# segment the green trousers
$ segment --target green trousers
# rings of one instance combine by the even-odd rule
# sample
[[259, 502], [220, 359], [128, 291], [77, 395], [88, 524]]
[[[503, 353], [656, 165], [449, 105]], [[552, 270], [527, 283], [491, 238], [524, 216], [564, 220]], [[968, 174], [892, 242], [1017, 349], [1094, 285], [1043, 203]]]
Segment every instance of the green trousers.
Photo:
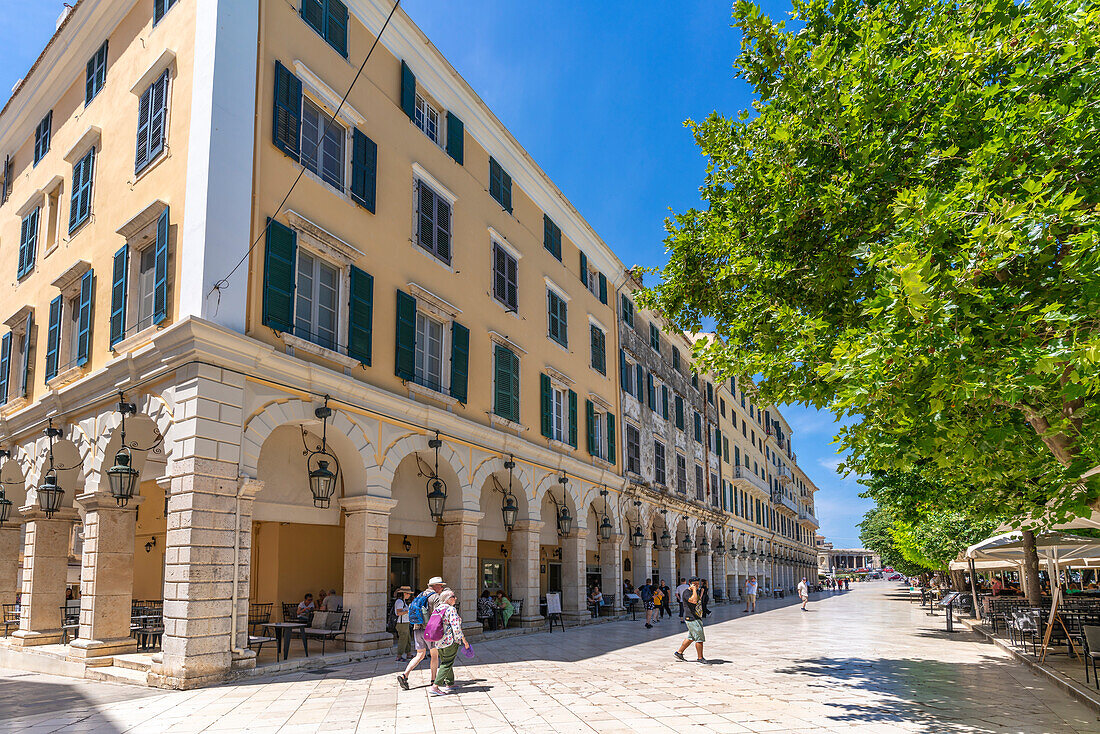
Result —
[[408, 623], [397, 623], [397, 630], [398, 637], [397, 646], [397, 656], [412, 655], [411, 628]]
[[455, 659], [459, 649], [459, 643], [455, 642], [448, 646], [439, 649], [439, 663], [438, 672], [434, 682], [436, 686], [440, 686], [449, 685], [454, 683], [454, 675], [453, 668]]

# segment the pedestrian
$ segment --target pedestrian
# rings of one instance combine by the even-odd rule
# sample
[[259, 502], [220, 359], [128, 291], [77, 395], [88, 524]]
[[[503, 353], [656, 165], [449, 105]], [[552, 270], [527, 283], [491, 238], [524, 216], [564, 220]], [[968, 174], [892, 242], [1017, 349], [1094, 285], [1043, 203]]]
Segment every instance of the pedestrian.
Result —
[[470, 646], [463, 634], [461, 619], [455, 607], [458, 600], [454, 592], [448, 588], [439, 594], [439, 603], [433, 615], [438, 614], [442, 617], [443, 637], [436, 643], [439, 655], [439, 665], [437, 674], [429, 691], [431, 695], [439, 696], [451, 693], [454, 680], [453, 666], [460, 644], [467, 650]]
[[702, 591], [700, 581], [697, 577], [692, 577], [689, 581], [689, 588], [684, 593], [682, 599], [684, 605], [686, 626], [688, 634], [678, 650], [674, 655], [678, 660], [685, 661], [684, 652], [694, 641], [697, 655], [697, 662], [706, 663], [703, 653], [703, 646], [705, 639], [702, 621]]
[[801, 599], [801, 610], [806, 611], [809, 598], [809, 592], [806, 578], [803, 576], [797, 587], [798, 594]]
[[423, 632], [426, 622], [439, 603], [440, 594], [446, 587], [441, 577], [434, 577], [429, 580], [428, 587], [410, 602], [408, 612], [412, 630], [416, 653], [403, 672], [398, 674], [397, 679], [402, 689], [409, 691], [408, 676], [426, 656], [430, 656], [430, 668], [432, 679], [436, 676], [439, 664], [439, 651], [435, 646], [424, 639]]
[[706, 579], [701, 579], [702, 601], [703, 619], [711, 613], [709, 607], [709, 587]]
[[667, 584], [664, 580], [661, 580], [659, 586], [662, 593], [662, 600], [661, 611], [665, 617], [671, 618], [670, 603], [671, 591]]
[[684, 605], [682, 599], [683, 592], [689, 588], [685, 578], [681, 577], [677, 586], [674, 591], [676, 599], [679, 604], [679, 615], [680, 623], [684, 625]]
[[746, 606], [743, 612], [750, 613], [754, 613], [755, 611], [758, 586], [755, 576], [750, 576], [745, 587], [745, 594]]
[[393, 612], [396, 622], [396, 629], [398, 637], [396, 662], [402, 662], [411, 659], [412, 655], [411, 629], [409, 621], [408, 606], [413, 590], [407, 586], [402, 586], [395, 591], [395, 600], [393, 608]]
[[642, 586], [637, 589], [645, 611], [645, 627], [648, 629], [652, 628], [652, 623], [654, 608], [654, 588], [651, 583], [651, 579], [647, 578]]

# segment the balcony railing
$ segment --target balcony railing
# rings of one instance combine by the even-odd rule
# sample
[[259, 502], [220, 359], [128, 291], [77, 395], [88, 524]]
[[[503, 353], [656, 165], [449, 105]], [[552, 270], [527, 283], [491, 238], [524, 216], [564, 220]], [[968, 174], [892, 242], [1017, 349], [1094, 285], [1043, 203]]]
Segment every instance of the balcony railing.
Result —
[[767, 494], [769, 490], [765, 481], [754, 474], [745, 467], [737, 465], [734, 469], [734, 474], [733, 478], [734, 482], [740, 482], [741, 488], [755, 488]]
[[803, 508], [799, 508], [798, 513], [799, 520], [811, 525], [817, 530], [820, 526], [819, 521], [813, 513]]

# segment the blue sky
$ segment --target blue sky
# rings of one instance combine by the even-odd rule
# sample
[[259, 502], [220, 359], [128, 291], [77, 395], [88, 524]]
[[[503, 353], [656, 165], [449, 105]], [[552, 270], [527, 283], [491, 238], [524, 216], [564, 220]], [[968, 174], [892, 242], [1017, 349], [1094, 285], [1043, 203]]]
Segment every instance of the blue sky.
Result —
[[[739, 47], [738, 32], [730, 27], [730, 2], [709, 0], [690, 3], [580, 2], [534, 3], [497, 0], [403, 0], [406, 10], [627, 265], [659, 266], [665, 261], [663, 220], [670, 212], [697, 206], [705, 163], [683, 123], [687, 118], [702, 119], [715, 110], [731, 116], [752, 103], [748, 87], [733, 78], [731, 66]], [[840, 547], [858, 544], [856, 524], [872, 503], [858, 497], [859, 485], [834, 471], [840, 460], [831, 444], [836, 429], [831, 414], [795, 406], [782, 410], [792, 426], [798, 461], [820, 487], [816, 506], [823, 533]], [[0, 45], [0, 97], [25, 73], [50, 36], [63, 3], [52, 0], [3, 0], [0, 4], [0, 27], [20, 28]], [[785, 17], [789, 4], [764, 2], [764, 10], [774, 18]]]

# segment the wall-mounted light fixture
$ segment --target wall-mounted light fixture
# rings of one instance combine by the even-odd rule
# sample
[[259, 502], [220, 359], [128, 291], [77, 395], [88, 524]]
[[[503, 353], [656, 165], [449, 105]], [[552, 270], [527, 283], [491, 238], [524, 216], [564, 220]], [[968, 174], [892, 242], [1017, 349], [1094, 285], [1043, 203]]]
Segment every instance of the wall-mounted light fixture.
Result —
[[412, 548], [412, 544], [409, 540], [407, 535], [403, 535], [402, 546], [406, 552], [410, 552]]
[[155, 535], [144, 546], [146, 553], [150, 553], [157, 545], [157, 540]]

